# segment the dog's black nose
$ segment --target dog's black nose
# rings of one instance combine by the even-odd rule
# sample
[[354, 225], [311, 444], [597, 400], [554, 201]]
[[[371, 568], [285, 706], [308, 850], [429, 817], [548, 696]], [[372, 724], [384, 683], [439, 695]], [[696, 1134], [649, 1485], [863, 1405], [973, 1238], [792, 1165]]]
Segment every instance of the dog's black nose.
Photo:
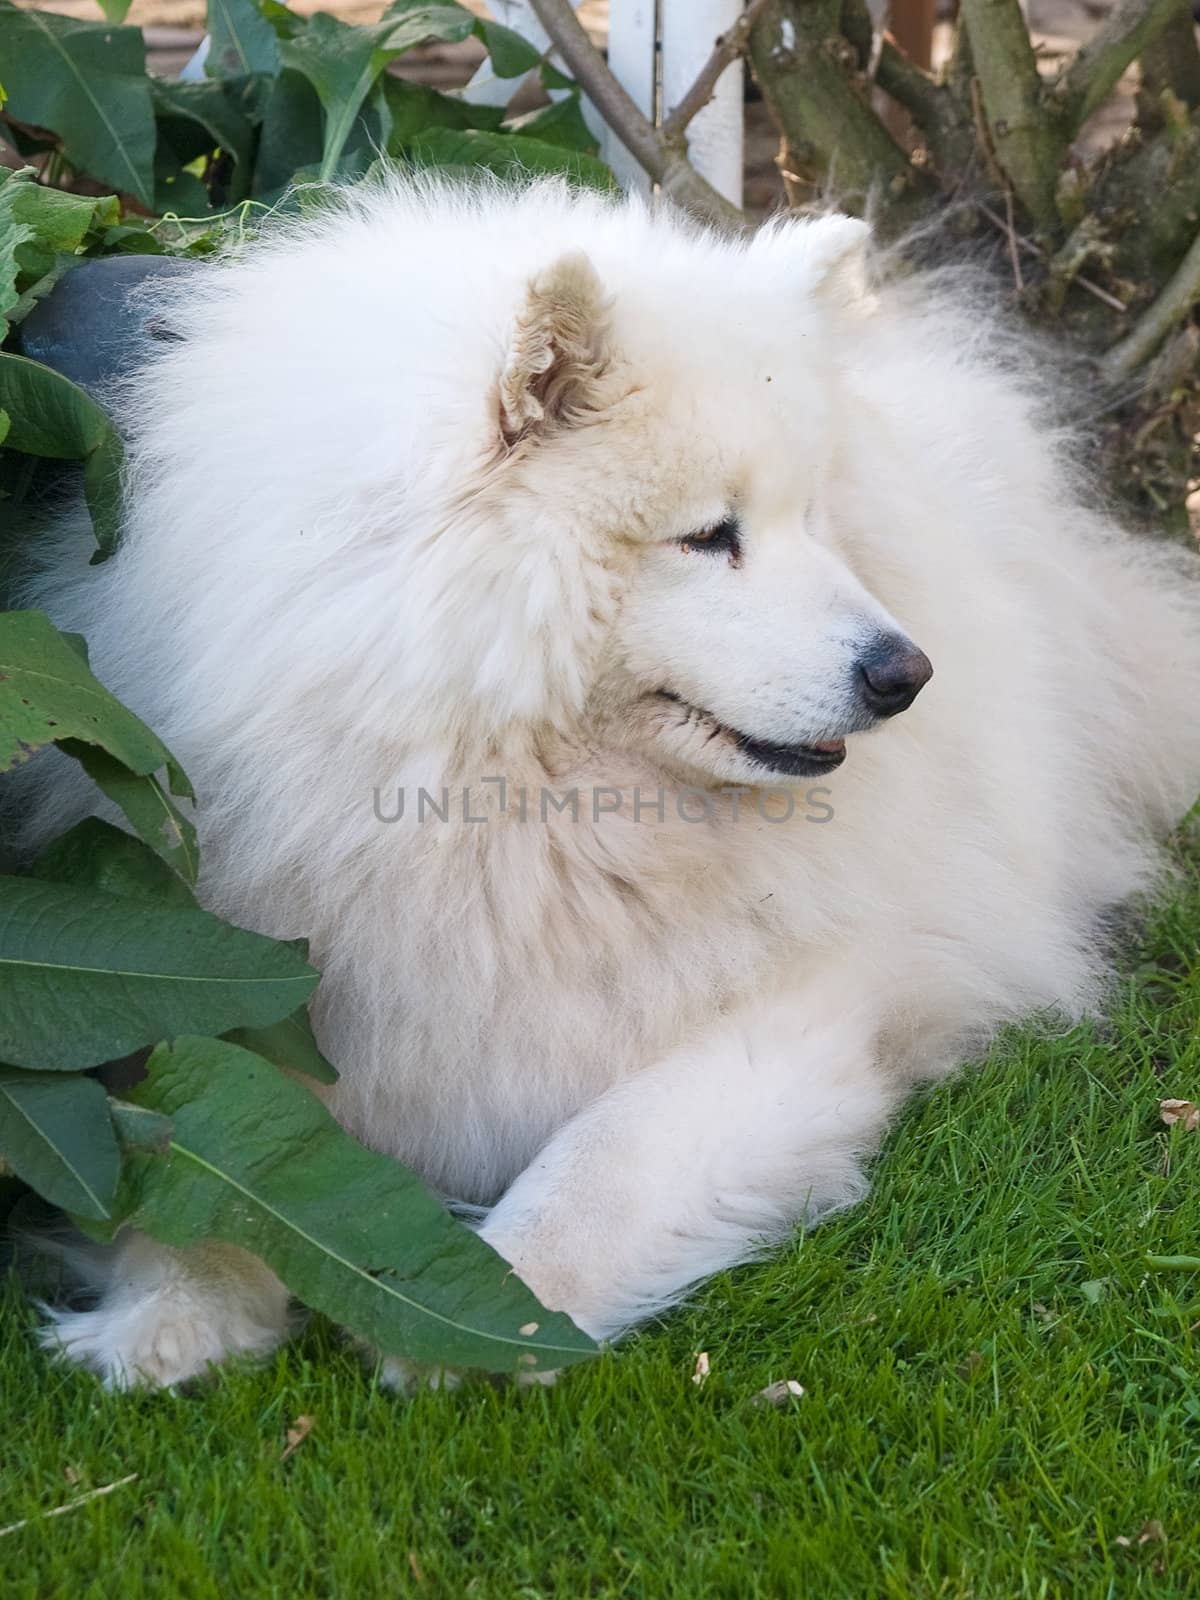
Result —
[[896, 635], [882, 635], [868, 648], [858, 660], [861, 693], [870, 710], [879, 717], [889, 717], [907, 709], [932, 675], [933, 668], [925, 654], [904, 637]]

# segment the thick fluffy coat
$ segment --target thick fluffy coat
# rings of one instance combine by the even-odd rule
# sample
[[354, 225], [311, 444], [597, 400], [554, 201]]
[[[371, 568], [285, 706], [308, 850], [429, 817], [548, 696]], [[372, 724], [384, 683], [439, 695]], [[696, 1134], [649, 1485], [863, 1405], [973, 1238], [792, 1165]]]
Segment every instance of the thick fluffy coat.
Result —
[[[717, 239], [666, 213], [543, 187], [455, 191], [397, 185], [370, 193], [174, 286], [158, 313], [180, 334], [138, 379], [127, 419], [135, 443], [124, 547], [100, 569], [64, 552], [36, 593], [58, 621], [87, 635], [96, 672], [172, 745], [198, 788], [205, 905], [276, 936], [308, 935], [324, 977], [314, 1012], [319, 1040], [343, 1073], [332, 1104], [347, 1127], [488, 1212], [482, 1231], [547, 1302], [608, 1337], [785, 1232], [862, 1193], [862, 1161], [910, 1085], [946, 1072], [1008, 1019], [1083, 1013], [1102, 994], [1104, 914], [1154, 881], [1160, 838], [1200, 790], [1200, 605], [1179, 564], [1089, 509], [1010, 345], [969, 303], [867, 281], [863, 226], [842, 217], [772, 226], [748, 242]], [[283, 1291], [236, 1255], [183, 1257], [133, 1239], [98, 1309], [61, 1320], [63, 1346], [113, 1380], [178, 1381], [226, 1350], [265, 1346], [286, 1329]], [[90, 799], [68, 794], [49, 810], [58, 822]]]

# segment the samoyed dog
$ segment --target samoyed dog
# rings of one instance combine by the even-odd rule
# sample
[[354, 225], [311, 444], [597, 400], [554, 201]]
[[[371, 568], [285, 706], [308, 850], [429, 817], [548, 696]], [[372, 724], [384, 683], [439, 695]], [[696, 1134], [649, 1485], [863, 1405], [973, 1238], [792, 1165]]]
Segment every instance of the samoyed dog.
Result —
[[[864, 1191], [863, 1163], [911, 1086], [943, 1075], [1016, 1018], [1076, 1018], [1103, 998], [1106, 916], [1156, 881], [1159, 841], [1200, 792], [1200, 592], [1180, 557], [1124, 534], [1089, 499], [1009, 337], [975, 308], [926, 284], [874, 283], [864, 224], [842, 216], [774, 223], [747, 240], [718, 237], [665, 210], [545, 186], [455, 188], [392, 181], [171, 284], [154, 310], [175, 334], [138, 376], [123, 417], [132, 445], [124, 546], [98, 569], [66, 539], [30, 597], [89, 639], [95, 672], [170, 743], [197, 787], [205, 906], [264, 934], [308, 937], [324, 977], [313, 1008], [317, 1037], [342, 1074], [330, 1104], [354, 1135], [412, 1165], [445, 1195], [485, 1208], [481, 1233], [545, 1302], [606, 1339]], [[176, 1384], [230, 1353], [268, 1349], [288, 1331], [287, 1291], [260, 1263], [220, 1246], [178, 1253], [134, 1234], [120, 1243], [96, 1308], [60, 1316], [50, 1338], [110, 1383]], [[57, 787], [44, 825], [62, 826], [97, 797]]]

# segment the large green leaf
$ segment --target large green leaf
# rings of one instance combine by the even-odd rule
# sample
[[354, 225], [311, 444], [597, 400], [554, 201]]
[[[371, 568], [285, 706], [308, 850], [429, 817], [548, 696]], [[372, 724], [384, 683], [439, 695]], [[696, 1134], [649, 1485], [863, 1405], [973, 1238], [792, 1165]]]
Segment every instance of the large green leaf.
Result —
[[492, 1249], [452, 1218], [414, 1173], [352, 1141], [308, 1090], [230, 1043], [190, 1037], [154, 1050], [146, 1079], [129, 1097], [171, 1119], [173, 1131], [167, 1158], [129, 1156], [130, 1220], [165, 1243], [179, 1246], [215, 1238], [243, 1246], [266, 1261], [299, 1297], [389, 1353], [449, 1365], [502, 1371], [552, 1369], [592, 1356], [596, 1346], [561, 1313], [547, 1312]]
[[320, 177], [324, 182], [334, 177], [350, 134], [375, 83], [389, 62], [429, 37], [458, 41], [470, 36], [476, 20], [460, 6], [449, 4], [409, 5], [402, 2], [391, 7], [377, 25], [352, 26], [320, 12], [310, 18], [305, 28], [279, 43], [282, 64], [310, 81], [321, 103], [325, 121]]
[[[37, 300], [46, 294], [86, 248], [96, 245], [119, 218], [119, 202], [115, 196], [93, 197], [72, 194], [34, 182], [32, 168], [5, 175], [0, 171], [0, 317], [19, 322]], [[4, 334], [4, 323], [0, 321], [0, 339]]]
[[151, 772], [165, 766], [174, 767], [181, 783], [183, 779], [167, 747], [97, 681], [71, 636], [64, 635], [39, 611], [0, 612], [0, 770], [8, 770], [45, 745], [66, 738], [78, 739], [101, 746], [134, 772]]
[[275, 31], [252, 0], [209, 0], [207, 16], [210, 45], [205, 70], [210, 77], [237, 76], [248, 73], [277, 74], [280, 66], [280, 55]]
[[582, 114], [578, 95], [569, 95], [507, 124], [508, 130], [523, 137], [531, 137], [546, 143], [593, 155], [598, 152], [598, 144]]
[[420, 134], [410, 142], [404, 153], [415, 166], [443, 169], [487, 170], [507, 178], [529, 173], [566, 175], [575, 183], [607, 191], [616, 187], [613, 175], [601, 161], [578, 150], [565, 147], [522, 134], [496, 133], [483, 130], [432, 128]]
[[260, 197], [281, 195], [300, 169], [319, 166], [323, 147], [323, 116], [321, 104], [311, 83], [298, 72], [283, 69], [273, 81], [264, 108], [252, 186], [253, 196]]
[[233, 160], [233, 180], [224, 199], [233, 204], [248, 190], [255, 147], [256, 125], [261, 117], [262, 89], [270, 80], [263, 77], [244, 77], [218, 81], [186, 82], [155, 80], [153, 91], [159, 120], [160, 154], [166, 145], [182, 167], [220, 148]]
[[90, 816], [44, 847], [31, 866], [31, 875], [41, 880], [97, 890], [122, 898], [151, 901], [194, 909], [195, 899], [187, 883], [140, 840], [102, 819]]
[[232, 1042], [260, 1055], [277, 1066], [301, 1073], [321, 1083], [331, 1084], [337, 1081], [338, 1073], [321, 1053], [314, 1036], [307, 1009], [301, 1008], [290, 1016], [266, 1027], [229, 1030], [225, 1036]]
[[502, 79], [522, 77], [541, 64], [543, 54], [519, 34], [500, 24], [484, 19], [478, 19], [474, 30], [487, 49], [495, 75]]
[[15, 215], [15, 202], [18, 191], [24, 186], [23, 177], [12, 174], [0, 180], [0, 342], [6, 337], [9, 330], [8, 316], [19, 300], [18, 281], [21, 269], [18, 257], [18, 248], [35, 237], [29, 222]]
[[98, 1081], [74, 1074], [33, 1072], [0, 1066], [0, 1152], [19, 1176], [49, 1202], [84, 1217], [102, 1221], [110, 1217], [120, 1166], [120, 1154], [109, 1114], [107, 1096]]
[[7, 114], [18, 121], [48, 129], [57, 135], [67, 159], [76, 167], [149, 205], [153, 195], [153, 166], [156, 138], [150, 82], [146, 74], [143, 40], [139, 29], [85, 21], [35, 9], [19, 9], [8, 0], [0, 0], [0, 58], [8, 91]]
[[107, 555], [116, 547], [120, 533], [123, 451], [120, 440], [107, 415], [84, 390], [51, 368], [18, 355], [0, 351], [0, 404], [13, 418], [7, 446], [37, 456], [81, 460], [84, 465], [84, 488], [100, 554]]
[[[138, 839], [100, 819], [89, 817], [43, 848], [32, 866], [32, 875], [40, 880], [96, 889], [123, 898], [195, 908], [195, 898], [186, 883]], [[319, 1051], [305, 1007], [269, 1025], [228, 1030], [226, 1037], [280, 1066], [306, 1075], [324, 1084], [337, 1081], [338, 1073]]]
[[152, 904], [28, 878], [0, 878], [0, 1058], [22, 1067], [63, 1070], [99, 1064], [176, 1034], [266, 1026], [292, 1014], [314, 989], [319, 976], [291, 946], [229, 925], [202, 911]]
[[32, 611], [0, 613], [0, 773], [22, 763], [44, 746], [56, 742], [80, 763], [102, 790], [117, 804], [146, 843], [190, 883], [198, 873], [195, 831], [152, 774], [165, 768], [171, 793], [191, 799], [192, 787], [164, 743], [100, 684], [70, 637], [60, 633], [43, 613]]

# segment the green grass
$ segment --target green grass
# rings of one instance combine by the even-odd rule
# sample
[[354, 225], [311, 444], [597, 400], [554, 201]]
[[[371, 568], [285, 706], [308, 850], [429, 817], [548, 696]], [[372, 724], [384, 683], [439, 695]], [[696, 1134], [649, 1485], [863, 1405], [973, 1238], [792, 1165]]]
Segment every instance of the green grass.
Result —
[[[1200, 1134], [1160, 1125], [1160, 1097], [1200, 1098], [1200, 876], [1194, 868], [1152, 925], [1139, 967], [1115, 995], [1110, 1024], [1051, 1039], [1007, 1037], [981, 1067], [915, 1102], [877, 1163], [872, 1199], [761, 1265], [724, 1276], [682, 1311], [547, 1392], [476, 1387], [402, 1402], [378, 1390], [332, 1329], [319, 1324], [262, 1370], [225, 1372], [186, 1395], [107, 1396], [86, 1376], [49, 1366], [33, 1346], [34, 1311], [14, 1292], [0, 1312], [0, 1524], [39, 1519], [0, 1540], [0, 1592], [16, 1597], [473, 1597], [855, 1597], [1194, 1596], [1200, 1593], [1200, 1271], [1151, 1269], [1146, 1255], [1200, 1254]], [[133, 1472], [137, 1480], [58, 1518], [39, 1513]], [[751, 1404], [757, 1390], [790, 1377], [806, 1392], [780, 1409]], [[284, 1460], [285, 1429], [301, 1414], [316, 1419], [311, 1434]], [[690, 1380], [697, 1351], [708, 1351], [712, 1374], [701, 1388]]]

